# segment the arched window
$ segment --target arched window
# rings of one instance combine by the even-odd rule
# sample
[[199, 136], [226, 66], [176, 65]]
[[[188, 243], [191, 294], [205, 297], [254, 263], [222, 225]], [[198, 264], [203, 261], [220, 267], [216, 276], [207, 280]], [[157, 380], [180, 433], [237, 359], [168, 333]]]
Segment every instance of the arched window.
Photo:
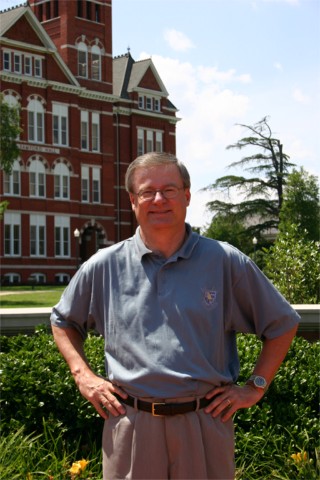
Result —
[[18, 196], [20, 195], [21, 187], [21, 183], [20, 164], [18, 160], [14, 160], [12, 167], [12, 170], [10, 175], [4, 172], [4, 193], [5, 195]]
[[88, 76], [88, 56], [87, 45], [83, 42], [79, 42], [78, 45], [78, 76], [87, 78]]
[[97, 80], [101, 80], [101, 53], [100, 49], [97, 45], [93, 45], [91, 51], [91, 75], [92, 79]]
[[29, 167], [29, 191], [31, 197], [45, 197], [45, 178], [46, 180], [45, 172], [45, 168], [42, 162], [37, 159], [33, 159]]
[[54, 173], [54, 197], [57, 199], [69, 199], [70, 193], [70, 173], [68, 167], [63, 163], [59, 163], [55, 166]]
[[28, 108], [28, 137], [29, 141], [37, 143], [44, 143], [44, 108], [42, 104], [39, 100], [34, 99], [29, 101]]

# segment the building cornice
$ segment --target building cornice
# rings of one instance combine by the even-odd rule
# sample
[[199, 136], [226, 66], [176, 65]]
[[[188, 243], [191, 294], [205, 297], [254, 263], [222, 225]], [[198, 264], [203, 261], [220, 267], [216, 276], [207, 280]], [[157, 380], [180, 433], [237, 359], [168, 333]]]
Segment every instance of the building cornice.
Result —
[[132, 109], [130, 108], [115, 106], [113, 110], [114, 114], [119, 114], [127, 116], [137, 115], [145, 117], [154, 118], [158, 119], [159, 120], [165, 120], [170, 122], [168, 123], [176, 124], [179, 120], [180, 122], [181, 118], [171, 116], [162, 114], [163, 113], [150, 112], [133, 108]]
[[4, 47], [16, 49], [16, 48], [21, 49], [24, 51], [30, 52], [34, 52], [43, 54], [43, 56], [47, 53], [56, 53], [56, 49], [47, 48], [47, 47], [30, 44], [16, 40], [5, 38], [7, 37], [0, 37], [0, 44], [4, 46]]

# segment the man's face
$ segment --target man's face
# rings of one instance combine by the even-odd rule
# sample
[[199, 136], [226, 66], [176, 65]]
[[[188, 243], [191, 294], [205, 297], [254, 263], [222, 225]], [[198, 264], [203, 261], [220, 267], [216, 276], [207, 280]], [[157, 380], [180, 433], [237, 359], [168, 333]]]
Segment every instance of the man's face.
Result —
[[[186, 209], [189, 204], [191, 195], [189, 189], [183, 188], [183, 182], [179, 171], [176, 165], [160, 165], [151, 167], [141, 167], [136, 170], [133, 177], [133, 190], [135, 194], [130, 194], [131, 205], [139, 224], [143, 230], [152, 228], [159, 229], [171, 227], [184, 228], [184, 224], [186, 215]], [[159, 192], [156, 193], [153, 199], [147, 200], [140, 198], [137, 194], [144, 191], [164, 190], [169, 187], [175, 187], [179, 189], [175, 198], [167, 198]]]

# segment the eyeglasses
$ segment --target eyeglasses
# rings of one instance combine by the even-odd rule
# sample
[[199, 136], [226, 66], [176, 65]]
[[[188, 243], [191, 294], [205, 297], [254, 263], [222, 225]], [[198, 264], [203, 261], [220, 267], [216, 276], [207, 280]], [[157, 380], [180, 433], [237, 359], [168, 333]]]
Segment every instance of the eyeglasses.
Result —
[[151, 201], [155, 198], [157, 193], [159, 192], [166, 199], [172, 199], [178, 196], [179, 191], [183, 190], [186, 188], [184, 187], [179, 188], [174, 186], [169, 186], [162, 189], [158, 189], [154, 190], [150, 189], [142, 190], [134, 194], [138, 196], [138, 197], [140, 201]]

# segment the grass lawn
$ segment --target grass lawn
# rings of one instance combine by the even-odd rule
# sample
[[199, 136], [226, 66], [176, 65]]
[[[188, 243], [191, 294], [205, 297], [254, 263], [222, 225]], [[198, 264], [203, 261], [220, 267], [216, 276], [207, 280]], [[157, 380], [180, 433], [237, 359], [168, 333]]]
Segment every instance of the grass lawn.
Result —
[[56, 287], [54, 286], [47, 287], [41, 286], [37, 286], [32, 289], [32, 287], [25, 286], [23, 287], [1, 287], [0, 304], [0, 308], [23, 308], [52, 307], [58, 302], [65, 287], [61, 286]]

